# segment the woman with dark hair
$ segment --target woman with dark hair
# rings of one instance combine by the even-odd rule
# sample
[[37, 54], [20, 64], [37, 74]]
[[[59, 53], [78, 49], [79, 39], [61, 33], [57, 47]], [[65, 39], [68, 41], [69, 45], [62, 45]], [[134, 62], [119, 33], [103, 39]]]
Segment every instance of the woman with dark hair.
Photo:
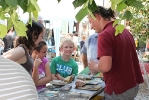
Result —
[[28, 30], [26, 32], [26, 36], [19, 36], [17, 40], [16, 41], [17, 43], [15, 48], [14, 49], [7, 52], [3, 54], [4, 57], [12, 60], [20, 64], [31, 74], [31, 72], [33, 65], [33, 61], [31, 56], [32, 52], [36, 46], [37, 46], [39, 42], [43, 40], [44, 33], [44, 29], [43, 25], [37, 22], [33, 21], [32, 20], [32, 24], [33, 25], [29, 24], [26, 26]]
[[95, 29], [96, 32], [101, 34], [98, 35], [98, 56], [99, 62], [98, 62], [91, 60], [89, 61], [89, 65], [90, 69], [95, 71], [102, 72], [104, 76], [105, 84], [105, 100], [134, 100], [138, 92], [139, 88], [139, 84], [143, 82], [142, 74], [140, 70], [140, 67], [136, 51], [135, 44], [133, 37], [130, 32], [126, 29], [124, 29], [122, 33], [115, 36], [115, 32], [116, 32], [115, 26], [113, 26], [114, 21], [110, 20], [116, 17], [114, 15], [115, 13], [110, 9], [112, 8], [107, 9], [103, 7], [99, 6], [98, 5], [98, 9], [95, 11], [93, 13], [96, 19], [97, 20], [93, 19], [90, 15], [88, 15], [88, 19], [91, 25], [91, 28]]

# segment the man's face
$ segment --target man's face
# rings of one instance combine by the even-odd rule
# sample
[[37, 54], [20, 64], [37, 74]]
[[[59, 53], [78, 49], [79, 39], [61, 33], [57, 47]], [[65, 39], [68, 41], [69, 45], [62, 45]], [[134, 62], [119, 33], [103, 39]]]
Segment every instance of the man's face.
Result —
[[99, 21], [100, 21], [98, 17], [95, 16], [96, 19], [93, 19], [89, 14], [88, 16], [88, 20], [90, 24], [91, 29], [93, 29], [98, 33], [102, 32], [101, 31], [101, 29]]

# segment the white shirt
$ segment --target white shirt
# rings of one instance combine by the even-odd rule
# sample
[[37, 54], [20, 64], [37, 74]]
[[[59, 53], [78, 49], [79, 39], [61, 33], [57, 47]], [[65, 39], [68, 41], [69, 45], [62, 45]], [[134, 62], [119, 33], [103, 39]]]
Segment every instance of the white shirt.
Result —
[[38, 100], [37, 89], [36, 91], [35, 85], [32, 79], [32, 78], [26, 70], [19, 64], [8, 59], [6, 59], [1, 56], [0, 57], [0, 100]]

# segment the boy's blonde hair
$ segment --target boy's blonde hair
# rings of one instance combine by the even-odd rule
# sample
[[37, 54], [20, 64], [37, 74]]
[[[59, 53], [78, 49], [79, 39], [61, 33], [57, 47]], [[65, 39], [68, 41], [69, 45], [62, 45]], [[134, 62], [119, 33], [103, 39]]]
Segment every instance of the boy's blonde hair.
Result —
[[73, 44], [74, 47], [74, 43], [72, 39], [70, 38], [65, 37], [61, 40], [60, 47], [61, 48], [62, 48], [64, 44], [64, 43], [68, 42]]

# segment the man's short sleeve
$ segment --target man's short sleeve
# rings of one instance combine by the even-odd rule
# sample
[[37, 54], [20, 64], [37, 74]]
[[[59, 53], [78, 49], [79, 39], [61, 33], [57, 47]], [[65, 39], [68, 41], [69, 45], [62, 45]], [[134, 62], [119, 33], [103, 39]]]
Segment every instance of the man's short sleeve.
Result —
[[114, 50], [112, 49], [113, 45], [112, 47], [113, 41], [109, 34], [110, 33], [105, 33], [105, 32], [101, 34], [98, 36], [98, 58], [102, 57], [103, 56], [112, 56], [113, 55], [112, 51]]

